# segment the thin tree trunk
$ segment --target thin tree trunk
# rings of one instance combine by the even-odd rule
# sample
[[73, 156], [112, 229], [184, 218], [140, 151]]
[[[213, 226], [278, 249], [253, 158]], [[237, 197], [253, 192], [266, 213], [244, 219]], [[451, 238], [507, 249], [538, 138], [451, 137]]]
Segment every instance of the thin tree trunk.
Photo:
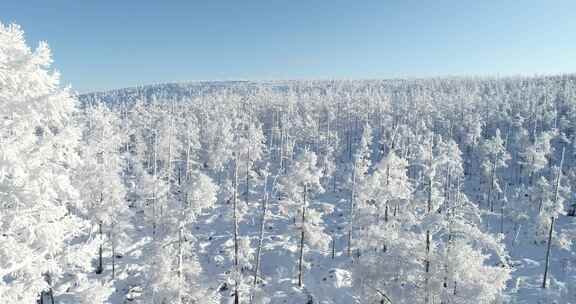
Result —
[[[448, 287], [449, 266], [449, 265], [448, 261], [446, 261], [444, 266], [445, 270], [445, 273], [443, 281], [443, 287], [446, 288]], [[446, 254], [447, 260], [450, 256], [450, 252], [452, 240], [452, 233], [450, 230], [448, 237], [447, 243]]]
[[[336, 192], [337, 184], [337, 177], [336, 173], [337, 171], [336, 169], [332, 175], [333, 191], [334, 192]], [[336, 159], [335, 162], [336, 164]]]
[[249, 143], [247, 151], [246, 170], [245, 182], [246, 184], [246, 192], [245, 197], [246, 205], [248, 205], [249, 200], [250, 182], [249, 184], [250, 176], [249, 177], [250, 169], [250, 165], [251, 161], [250, 154], [250, 140]]
[[114, 225], [113, 223], [110, 228], [110, 233], [111, 245], [112, 255], [111, 259], [112, 265], [112, 280], [115, 280], [115, 267], [116, 257], [116, 253], [115, 248], [116, 250], [115, 244]]
[[505, 203], [504, 200], [502, 200], [501, 205], [500, 226], [500, 233], [503, 234], [504, 234], [504, 216], [505, 210], [504, 212], [505, 207]]
[[[51, 277], [49, 273], [48, 272], [44, 274], [44, 278], [49, 287], [48, 291], [41, 291], [39, 300], [37, 300], [37, 303], [42, 304], [55, 304], [54, 299], [52, 285]], [[44, 299], [46, 296], [47, 294], [50, 299], [50, 303], [44, 303]]]
[[261, 261], [261, 255], [263, 244], [263, 242], [265, 227], [267, 210], [268, 206], [269, 194], [267, 188], [268, 176], [266, 175], [264, 180], [265, 194], [265, 198], [263, 203], [262, 212], [262, 216], [260, 226], [259, 236], [256, 257], [253, 285], [256, 286], [259, 274]]
[[188, 136], [188, 141], [187, 139], [188, 145], [186, 151], [186, 161], [185, 176], [185, 180], [187, 181], [189, 180], [190, 172], [191, 153], [191, 145], [190, 136]]
[[556, 180], [555, 190], [554, 199], [554, 203], [557, 204], [559, 193], [559, 189], [562, 175], [562, 171], [565, 153], [565, 147], [563, 147], [560, 164], [557, 175]]
[[[552, 238], [555, 220], [555, 216], [551, 216], [551, 221], [548, 240], [545, 263], [545, 268], [543, 281], [542, 288], [547, 288], [547, 280], [549, 269], [549, 262], [551, 247]], [[555, 188], [554, 201], [555, 206], [558, 200], [559, 193], [559, 189], [562, 175], [562, 170], [564, 159], [565, 151], [565, 147], [563, 147], [561, 159], [559, 169], [557, 175]]]
[[279, 146], [280, 144], [279, 155], [280, 171], [281, 173], [284, 167], [284, 157], [283, 153], [284, 147], [284, 133], [283, 128], [280, 128], [280, 139]]
[[546, 253], [545, 263], [545, 267], [543, 279], [542, 288], [545, 289], [547, 288], [547, 280], [549, 269], [549, 262], [551, 249], [551, 245], [553, 232], [554, 227], [555, 219], [554, 217], [551, 217], [551, 222], [549, 232], [547, 248]]
[[169, 119], [169, 125], [168, 146], [168, 154], [167, 175], [167, 180], [170, 181], [172, 176], [172, 158], [173, 150], [173, 122], [174, 104], [172, 100], [172, 107]]
[[156, 203], [157, 177], [157, 136], [155, 131], [154, 133], [154, 137], [153, 156], [153, 176], [154, 180], [153, 191], [153, 200], [152, 204], [153, 214], [153, 224], [152, 222], [153, 230], [153, 238], [155, 238], [156, 232], [156, 210], [157, 208]]
[[98, 252], [98, 265], [96, 269], [96, 274], [101, 274], [103, 271], [103, 245], [102, 222], [99, 222], [99, 236], [100, 242]]
[[336, 251], [335, 247], [336, 243], [335, 245], [336, 240], [335, 242], [335, 237], [333, 234], [332, 239], [332, 243], [331, 241], [332, 245], [331, 258], [333, 261], [335, 258], [335, 251]]
[[426, 252], [425, 273], [425, 304], [429, 303], [430, 299], [429, 294], [429, 289], [430, 269], [430, 232], [428, 229], [426, 232]]
[[306, 200], [307, 186], [306, 184], [304, 185], [303, 198], [302, 212], [301, 225], [301, 235], [300, 246], [299, 261], [299, 265], [298, 270], [299, 268], [298, 285], [299, 287], [303, 287], [303, 258], [304, 254], [305, 234], [305, 230], [304, 226], [306, 222], [306, 216], [305, 218], [306, 210]]
[[[428, 304], [430, 300], [429, 297], [430, 258], [430, 230], [426, 230], [426, 250], [425, 273], [425, 296], [424, 298], [425, 304]], [[429, 186], [427, 208], [427, 213], [430, 214], [432, 209], [432, 195], [433, 187], [432, 164], [433, 153], [432, 148], [432, 143], [431, 141], [429, 151], [429, 165], [428, 186]]]
[[505, 183], [504, 194], [504, 196], [501, 202], [501, 207], [500, 226], [500, 231], [503, 235], [504, 233], [504, 219], [505, 207], [505, 203], [507, 200], [508, 183]]
[[451, 175], [451, 168], [450, 165], [447, 169], [445, 186], [444, 189], [444, 197], [446, 201], [449, 201], [450, 199], [450, 193]]
[[356, 176], [356, 166], [354, 166], [353, 171], [352, 184], [352, 188], [350, 200], [349, 222], [347, 251], [347, 255], [351, 258], [352, 246], [352, 237], [354, 221], [355, 198]]
[[428, 190], [427, 209], [427, 213], [430, 213], [432, 209], [433, 182], [432, 169], [432, 161], [433, 163], [432, 157], [433, 159], [432, 143], [430, 143], [429, 152], [429, 160], [428, 186]]
[[183, 279], [183, 260], [182, 239], [182, 226], [181, 223], [178, 232], [178, 303], [182, 303], [182, 299]]
[[488, 204], [491, 212], [495, 211], [494, 210], [493, 202], [491, 198], [492, 196], [492, 192], [494, 184], [495, 175], [496, 167], [496, 160], [493, 160], [493, 164], [492, 168], [491, 177], [488, 195]]
[[[237, 158], [234, 161], [234, 180], [233, 207], [234, 237], [234, 267], [236, 272], [239, 272], [239, 264], [238, 257], [239, 253], [238, 242], [238, 225], [237, 202], [237, 193], [238, 173]], [[238, 287], [239, 283], [236, 279], [235, 286], [235, 294], [234, 292], [235, 301], [234, 299], [235, 304], [239, 304], [239, 292]]]
[[389, 219], [388, 216], [389, 211], [388, 213], [389, 208], [388, 203], [387, 201], [385, 204], [384, 216], [384, 220], [386, 224], [387, 223]]

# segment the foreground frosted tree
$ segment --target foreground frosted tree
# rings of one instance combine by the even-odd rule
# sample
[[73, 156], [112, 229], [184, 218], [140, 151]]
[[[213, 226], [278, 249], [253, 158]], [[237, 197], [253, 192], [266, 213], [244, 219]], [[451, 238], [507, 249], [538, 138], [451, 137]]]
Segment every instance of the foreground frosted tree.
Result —
[[[42, 292], [44, 298], [54, 298], [57, 294], [52, 290], [70, 274], [89, 267], [91, 255], [74, 254], [66, 255], [67, 250], [74, 250], [76, 254], [82, 251], [82, 245], [72, 244], [72, 240], [85, 232], [87, 224], [78, 214], [76, 207], [80, 193], [72, 186], [71, 177], [80, 163], [76, 153], [81, 133], [74, 120], [76, 104], [69, 91], [59, 87], [59, 74], [50, 71], [51, 55], [47, 43], [41, 43], [34, 52], [25, 44], [24, 35], [18, 25], [0, 25], [0, 116], [2, 123], [0, 131], [0, 236], [0, 298], [2, 303], [35, 303]], [[103, 287], [99, 291], [103, 293], [108, 289]], [[76, 290], [84, 289], [76, 284]], [[86, 299], [75, 299], [80, 302]]]

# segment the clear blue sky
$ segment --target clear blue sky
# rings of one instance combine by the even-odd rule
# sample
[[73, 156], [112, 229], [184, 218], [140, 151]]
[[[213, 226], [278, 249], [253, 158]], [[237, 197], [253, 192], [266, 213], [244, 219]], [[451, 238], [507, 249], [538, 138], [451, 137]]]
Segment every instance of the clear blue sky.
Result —
[[576, 0], [469, 0], [399, 0], [395, 1], [291, 0], [187, 0], [114, 0], [0, 0], [0, 20], [4, 23], [15, 22], [23, 26], [30, 44], [37, 45], [38, 40], [47, 40], [53, 50], [56, 68], [62, 72], [64, 83], [69, 83], [80, 92], [152, 83], [194, 80], [271, 79], [353, 79], [404, 77], [421, 77], [441, 75], [490, 75], [544, 74], [576, 72]]

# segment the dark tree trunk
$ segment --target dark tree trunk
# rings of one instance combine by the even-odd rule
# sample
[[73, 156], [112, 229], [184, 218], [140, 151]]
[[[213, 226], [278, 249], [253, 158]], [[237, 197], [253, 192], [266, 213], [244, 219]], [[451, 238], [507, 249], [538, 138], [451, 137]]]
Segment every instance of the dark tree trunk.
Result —
[[265, 197], [262, 208], [262, 216], [260, 226], [258, 245], [257, 249], [255, 265], [255, 270], [254, 274], [253, 285], [256, 286], [260, 269], [261, 261], [261, 255], [263, 243], [265, 227], [267, 210], [268, 206], [269, 194], [267, 189], [268, 179], [266, 175], [264, 182]]
[[100, 222], [99, 225], [99, 233], [100, 241], [98, 253], [98, 264], [95, 273], [97, 274], [101, 274], [103, 271], [103, 249], [102, 238], [103, 240], [102, 231], [102, 222]]
[[354, 166], [353, 170], [352, 185], [352, 189], [350, 199], [349, 227], [348, 232], [348, 241], [347, 254], [350, 258], [352, 251], [352, 237], [354, 221], [355, 197], [355, 190], [356, 170], [356, 166]]
[[[238, 242], [238, 226], [237, 203], [237, 197], [238, 171], [237, 158], [234, 163], [234, 182], [233, 205], [233, 220], [234, 224], [233, 228], [234, 246], [234, 267], [235, 271], [239, 271], [239, 264], [238, 257], [239, 253]], [[237, 280], [235, 283], [235, 294], [234, 292], [235, 301], [234, 299], [235, 304], [239, 304], [239, 295], [238, 286], [239, 284]]]
[[[543, 279], [542, 288], [547, 288], [547, 280], [549, 269], [549, 262], [551, 249], [551, 245], [552, 239], [555, 220], [555, 216], [551, 216], [551, 221], [548, 239], [547, 249], [546, 252], [545, 267]], [[561, 159], [559, 169], [557, 175], [555, 188], [554, 201], [555, 205], [557, 203], [559, 194], [559, 190], [562, 174], [562, 169], [564, 160], [565, 152], [565, 147], [563, 147]]]
[[307, 185], [304, 185], [303, 200], [302, 211], [301, 226], [302, 224], [301, 231], [300, 249], [299, 258], [299, 263], [298, 270], [299, 268], [298, 285], [299, 287], [303, 287], [303, 257], [304, 253], [305, 235], [305, 231], [304, 227], [306, 220], [305, 213], [306, 215], [306, 199]]
[[549, 269], [549, 263], [551, 247], [551, 244], [553, 232], [555, 219], [556, 218], [552, 217], [549, 232], [547, 248], [545, 262], [545, 267], [543, 279], [542, 288], [545, 289], [547, 288], [547, 280]]

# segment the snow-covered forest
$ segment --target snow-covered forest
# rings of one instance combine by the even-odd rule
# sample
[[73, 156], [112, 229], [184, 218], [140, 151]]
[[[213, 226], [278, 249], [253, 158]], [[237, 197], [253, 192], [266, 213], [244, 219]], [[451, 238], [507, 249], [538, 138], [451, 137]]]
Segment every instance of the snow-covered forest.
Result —
[[58, 73], [52, 71], [50, 49], [42, 42], [35, 50], [27, 46], [19, 26], [0, 24], [0, 303], [43, 303], [264, 304], [489, 303], [576, 303], [576, 169], [576, 75], [503, 78], [465, 78], [359, 81], [208, 82], [156, 85], [81, 95], [60, 85]]

